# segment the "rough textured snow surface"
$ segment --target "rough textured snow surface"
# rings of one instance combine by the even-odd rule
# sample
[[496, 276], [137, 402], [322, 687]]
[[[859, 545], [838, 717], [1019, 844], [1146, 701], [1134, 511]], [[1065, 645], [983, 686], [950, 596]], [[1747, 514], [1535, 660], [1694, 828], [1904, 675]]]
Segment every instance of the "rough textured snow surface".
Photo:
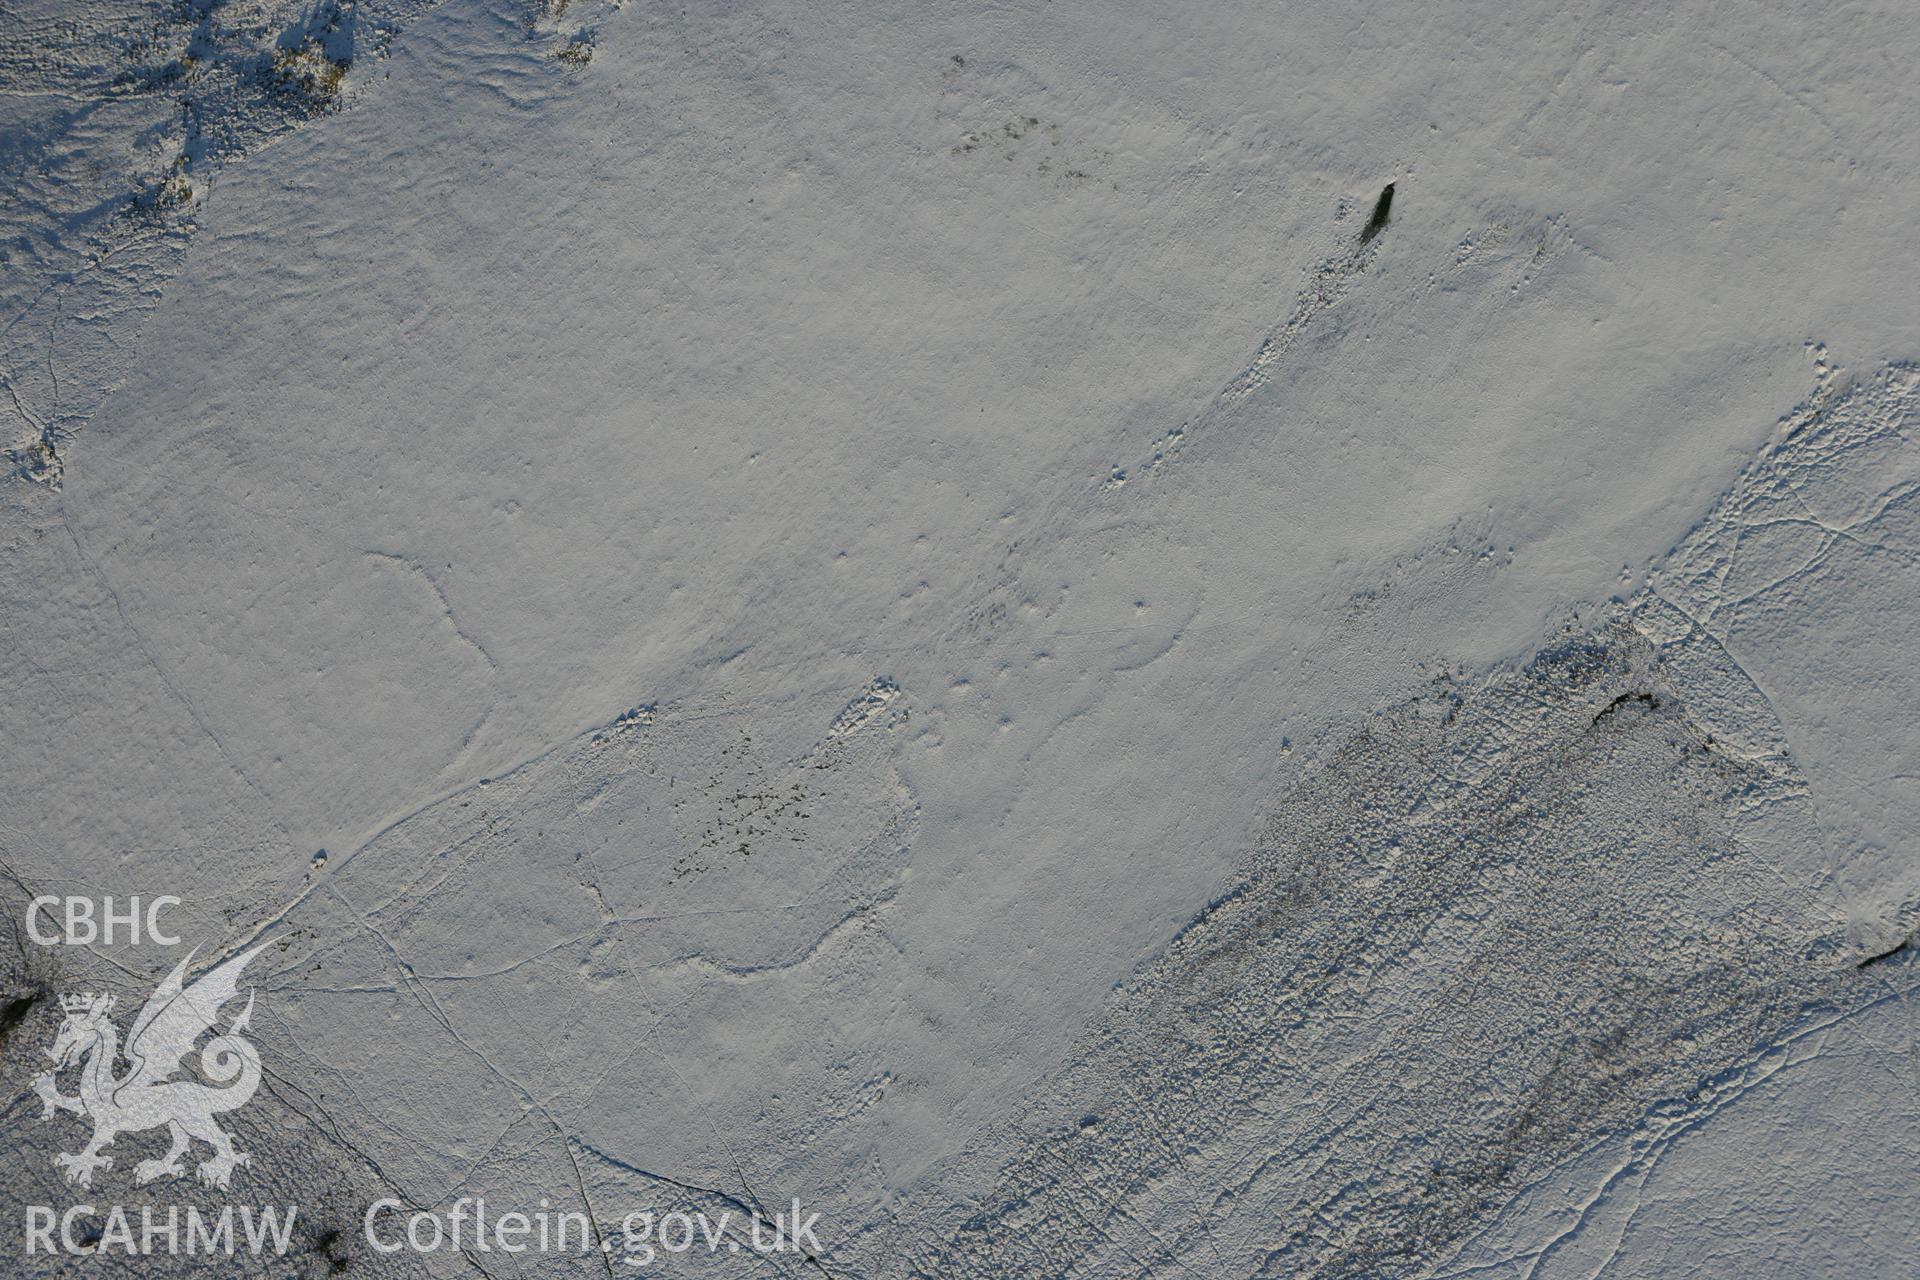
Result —
[[[4, 1275], [1083, 1277], [1555, 1280], [1909, 1276], [1920, 1253], [1920, 945], [1920, 256], [1920, 10], [1911, 5], [1369, 4], [650, 4], [632, 0], [0, 0], [0, 1150]], [[58, 1054], [109, 994], [119, 1033], [191, 949], [193, 975], [251, 949], [241, 1030], [261, 1062], [258, 1093], [221, 1121], [248, 1164], [167, 1174], [165, 1125], [121, 1133], [83, 1185], [72, 1162], [112, 1100]], [[729, 1223], [687, 1251], [376, 1250], [369, 1206], [443, 1216], [482, 1198], [491, 1211], [582, 1213], [609, 1240], [635, 1210]], [[298, 1205], [281, 1258], [117, 1251], [109, 1209]], [[177, 897], [158, 939], [48, 945], [29, 931], [29, 901]], [[800, 1204], [819, 1214], [815, 1254], [756, 1252], [746, 1222]], [[75, 1209], [75, 1248], [31, 1249], [31, 1214]], [[170, 1098], [219, 1078], [207, 1053]]]

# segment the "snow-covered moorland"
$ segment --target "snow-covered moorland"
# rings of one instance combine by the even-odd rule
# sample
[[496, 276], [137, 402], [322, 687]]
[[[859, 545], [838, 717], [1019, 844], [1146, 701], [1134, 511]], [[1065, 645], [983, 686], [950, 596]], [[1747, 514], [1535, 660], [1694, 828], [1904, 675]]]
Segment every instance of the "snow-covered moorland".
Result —
[[[1913, 1040], [1920, 817], [1920, 310], [1920, 13], [1910, 5], [1636, 4], [661, 4], [631, 0], [0, 0], [0, 768], [0, 1099], [0, 1251], [23, 1276], [198, 1274], [206, 1259], [123, 1246], [109, 1208], [297, 1206], [281, 1266], [309, 1276], [1360, 1277], [1899, 1276], [1919, 1252], [1920, 1061]], [[217, 1037], [174, 1084], [219, 1082], [220, 1039], [258, 1085], [219, 1121], [248, 1162], [210, 1157], [185, 1091], [125, 1102], [153, 1055], [161, 1031]], [[169, 899], [164, 934], [60, 941], [40, 900]], [[589, 1247], [502, 1248], [501, 1214], [582, 1214]], [[258, 948], [233, 988], [157, 1012], [151, 994]], [[818, 1222], [775, 1251], [753, 1229], [797, 1203]], [[433, 1249], [405, 1239], [410, 1214], [466, 1230]]]

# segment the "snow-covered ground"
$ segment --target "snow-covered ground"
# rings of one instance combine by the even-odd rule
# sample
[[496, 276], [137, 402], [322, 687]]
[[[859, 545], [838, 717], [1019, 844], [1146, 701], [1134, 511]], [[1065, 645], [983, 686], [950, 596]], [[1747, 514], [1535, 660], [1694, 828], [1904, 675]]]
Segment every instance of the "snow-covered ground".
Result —
[[[662, 5], [604, 0], [0, 0], [0, 667], [0, 890], [18, 942], [3, 977], [0, 1245], [32, 1275], [185, 1273], [189, 1260], [27, 1253], [26, 1206], [299, 1203], [298, 1267], [319, 1274], [982, 1276], [1899, 1276], [1920, 1252], [1920, 1068], [1911, 1003], [1920, 912], [1920, 573], [1920, 107], [1914, 6], [1329, 4]], [[253, 1159], [226, 1190], [131, 1177], [164, 1136], [126, 1136], [84, 1192], [54, 1164], [87, 1130], [33, 1096], [69, 992], [112, 990], [127, 1017], [194, 945], [196, 973], [258, 942], [250, 1025], [265, 1083], [231, 1128]], [[363, 1214], [380, 1197], [439, 1213], [467, 1198], [581, 1210], [610, 1232], [628, 1210], [818, 1211], [818, 1257], [698, 1248], [655, 1258], [372, 1249]], [[174, 895], [182, 943], [41, 947], [24, 929], [33, 896]]]

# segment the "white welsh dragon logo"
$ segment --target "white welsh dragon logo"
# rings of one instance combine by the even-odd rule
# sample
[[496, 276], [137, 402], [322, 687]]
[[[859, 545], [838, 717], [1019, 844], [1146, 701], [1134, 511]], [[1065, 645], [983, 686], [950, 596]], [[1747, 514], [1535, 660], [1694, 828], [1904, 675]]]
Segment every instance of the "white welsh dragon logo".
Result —
[[[221, 1007], [235, 997], [241, 972], [260, 947], [228, 960], [183, 989], [182, 979], [193, 954], [189, 954], [160, 985], [135, 1019], [123, 1052], [118, 1031], [108, 1016], [115, 1002], [112, 995], [77, 995], [61, 997], [66, 1015], [49, 1055], [57, 1066], [36, 1079], [34, 1086], [50, 1118], [58, 1108], [90, 1117], [96, 1129], [81, 1152], [54, 1156], [68, 1182], [86, 1187], [97, 1169], [111, 1168], [112, 1158], [101, 1153], [118, 1135], [166, 1126], [171, 1146], [161, 1158], [139, 1161], [134, 1170], [138, 1185], [184, 1173], [181, 1161], [195, 1138], [211, 1146], [214, 1153], [195, 1170], [201, 1182], [225, 1189], [235, 1168], [250, 1161], [214, 1121], [215, 1115], [242, 1107], [255, 1093], [262, 1074], [257, 1049], [243, 1037], [252, 1012], [253, 996], [225, 1031], [199, 1048], [197, 1073], [211, 1084], [181, 1076], [200, 1036], [213, 1029]], [[56, 1075], [84, 1061], [77, 1096], [60, 1094]], [[131, 1069], [116, 1078], [115, 1065], [122, 1051]]]

